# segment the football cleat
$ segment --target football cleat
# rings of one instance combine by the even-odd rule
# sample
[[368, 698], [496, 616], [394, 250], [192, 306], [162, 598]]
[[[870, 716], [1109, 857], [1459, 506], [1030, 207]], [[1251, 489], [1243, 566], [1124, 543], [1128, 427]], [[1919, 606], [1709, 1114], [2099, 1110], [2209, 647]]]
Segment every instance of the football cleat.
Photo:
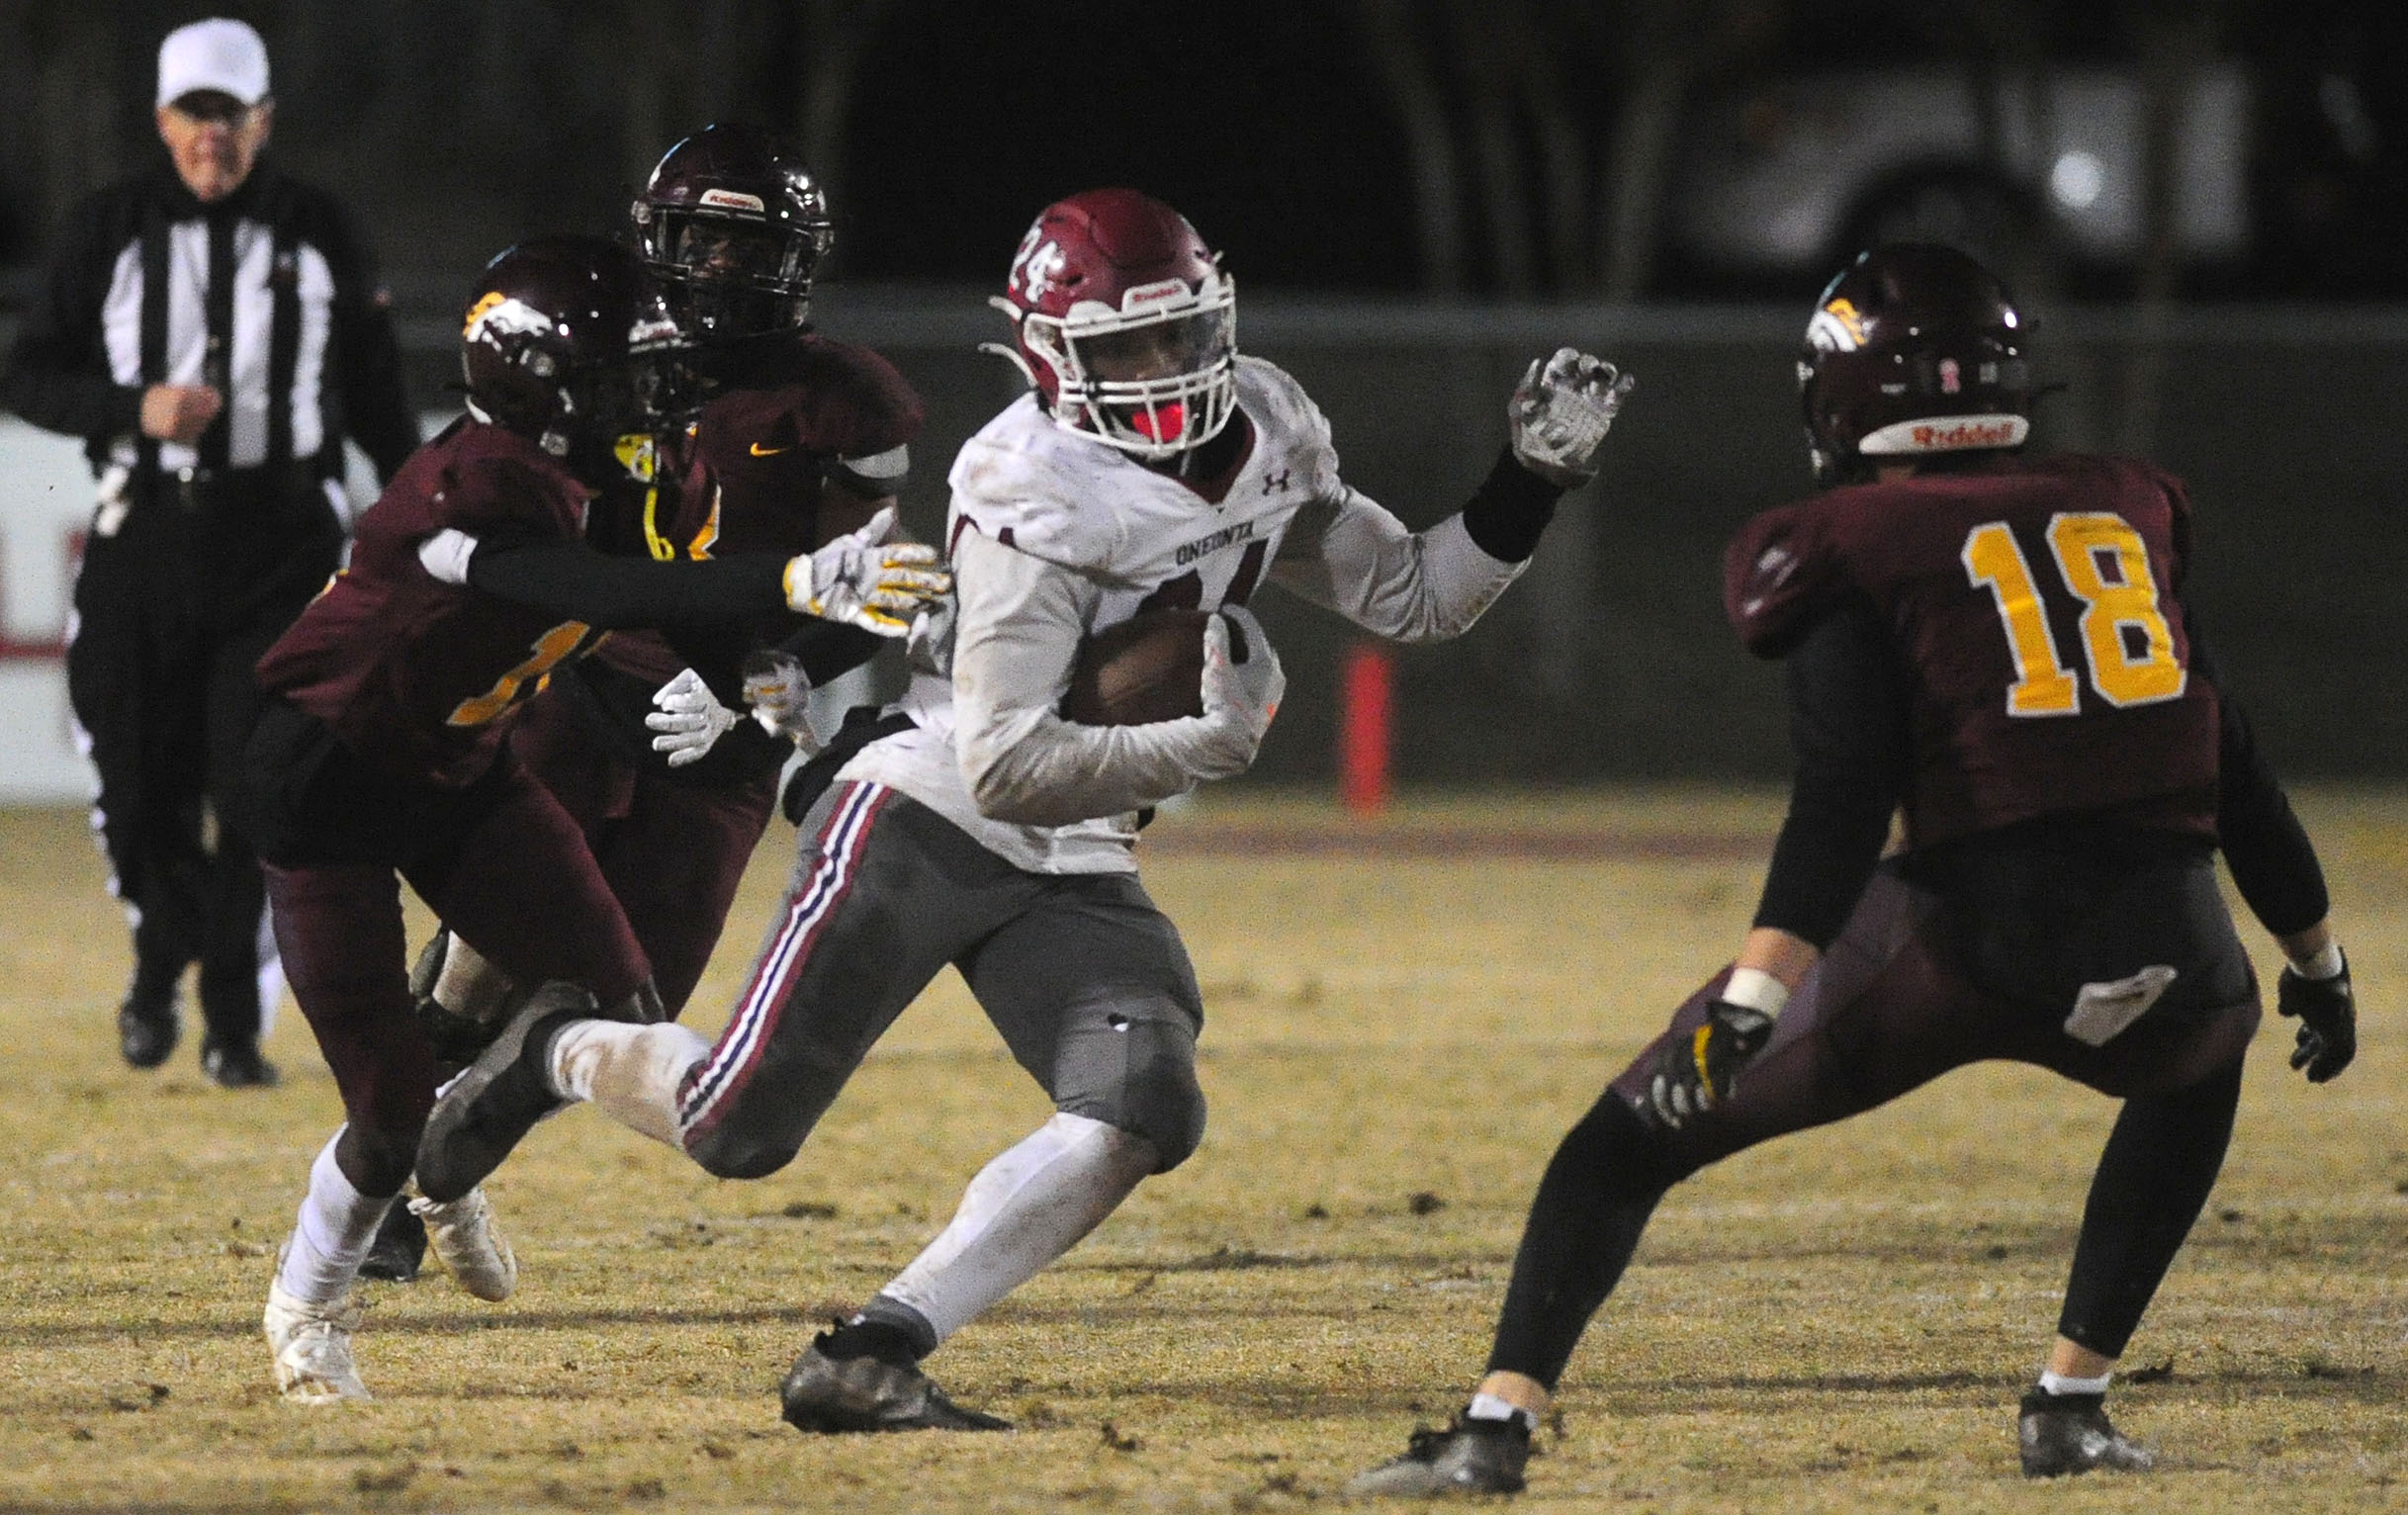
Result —
[[290, 1403], [320, 1405], [373, 1398], [357, 1374], [351, 1339], [360, 1323], [361, 1309], [352, 1295], [325, 1303], [312, 1303], [293, 1296], [278, 1284], [272, 1284], [262, 1323], [273, 1354], [277, 1388]]
[[799, 1355], [781, 1386], [782, 1418], [801, 1431], [827, 1433], [877, 1432], [919, 1430], [1009, 1431], [1010, 1423], [997, 1417], [958, 1407], [917, 1368], [893, 1365], [869, 1356], [834, 1360], [820, 1350], [829, 1338], [824, 1333]]
[[494, 1303], [509, 1297], [518, 1277], [513, 1250], [494, 1222], [492, 1209], [481, 1188], [472, 1188], [466, 1195], [445, 1204], [421, 1197], [408, 1201], [407, 1210], [422, 1221], [426, 1240], [457, 1284], [472, 1295]]
[[1357, 1496], [1434, 1497], [1451, 1494], [1517, 1493], [1525, 1487], [1524, 1472], [1530, 1446], [1530, 1430], [1518, 1420], [1472, 1419], [1460, 1416], [1446, 1430], [1418, 1429], [1411, 1434], [1406, 1454], [1360, 1474], [1348, 1484], [1347, 1493]]
[[2083, 1473], [2096, 1469], [2142, 1471], [2155, 1466], [2155, 1453], [2118, 1433], [2104, 1412], [2102, 1394], [2050, 1395], [2036, 1387], [2026, 1392], [2021, 1401], [2018, 1439], [2021, 1470], [2026, 1477], [2041, 1478]]
[[205, 1040], [201, 1053], [201, 1065], [205, 1074], [223, 1089], [271, 1088], [278, 1084], [280, 1076], [274, 1065], [266, 1060], [253, 1039], [220, 1040], [214, 1037]]
[[427, 1244], [426, 1226], [404, 1202], [390, 1205], [359, 1268], [360, 1276], [385, 1282], [410, 1283], [418, 1276]]
[[598, 1018], [599, 1011], [591, 994], [573, 984], [555, 981], [536, 992], [469, 1067], [450, 1084], [427, 1117], [416, 1162], [416, 1177], [421, 1193], [430, 1199], [447, 1196], [456, 1201], [463, 1198], [498, 1166], [542, 1117], [566, 1103], [551, 1088], [545, 1065], [553, 1031], [570, 1020]]
[[139, 1069], [157, 1068], [171, 1056], [179, 1038], [179, 1013], [172, 985], [164, 996], [146, 992], [137, 980], [136, 988], [130, 992], [117, 1015], [122, 1056], [130, 1066]]

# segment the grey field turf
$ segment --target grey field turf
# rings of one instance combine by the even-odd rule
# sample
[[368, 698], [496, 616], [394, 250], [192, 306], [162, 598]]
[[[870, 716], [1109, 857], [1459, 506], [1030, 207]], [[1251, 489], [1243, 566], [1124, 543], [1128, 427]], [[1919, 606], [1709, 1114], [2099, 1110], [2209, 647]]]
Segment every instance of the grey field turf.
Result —
[[[816, 1325], [869, 1292], [940, 1223], [969, 1173], [1045, 1114], [950, 975], [903, 1020], [790, 1169], [757, 1184], [722, 1183], [581, 1110], [542, 1126], [491, 1188], [525, 1270], [512, 1301], [484, 1306], [432, 1271], [416, 1286], [375, 1288], [359, 1354], [377, 1405], [307, 1412], [276, 1401], [256, 1324], [270, 1265], [313, 1151], [338, 1118], [333, 1087], [289, 1006], [269, 1045], [288, 1082], [273, 1094], [216, 1092], [182, 1051], [156, 1075], [119, 1065], [109, 1013], [122, 986], [122, 930], [78, 812], [0, 811], [0, 1014], [13, 1070], [0, 1112], [0, 1508], [1328, 1509], [1348, 1477], [1448, 1413], [1477, 1371], [1528, 1195], [1561, 1130], [1743, 930], [1779, 810], [1772, 795], [1661, 790], [1536, 799], [1417, 798], [1370, 831], [1309, 802], [1238, 795], [1168, 817], [1147, 839], [1149, 886], [1189, 936], [1210, 1008], [1203, 1063], [1212, 1129], [1189, 1166], [1149, 1185], [1089, 1243], [931, 1360], [948, 1393], [1021, 1422], [1018, 1435], [807, 1439], [777, 1421], [776, 1381]], [[1524, 1509], [1839, 1511], [2371, 1509], [2408, 1508], [2408, 1279], [2407, 793], [2309, 791], [2300, 807], [2325, 847], [2366, 1022], [2359, 1065], [2316, 1092], [2282, 1068], [2287, 1025], [2261, 1030], [2226, 1177], [2130, 1354], [2117, 1423], [2164, 1453], [2160, 1473], [2028, 1487], [2014, 1474], [2014, 1401], [2047, 1337], [2088, 1174], [2113, 1107], [2028, 1069], [1975, 1068], [1858, 1123], [1746, 1155], [1675, 1193], [1572, 1369]], [[693, 1020], [715, 1028], [771, 904], [791, 845], [781, 824], [765, 843]]]

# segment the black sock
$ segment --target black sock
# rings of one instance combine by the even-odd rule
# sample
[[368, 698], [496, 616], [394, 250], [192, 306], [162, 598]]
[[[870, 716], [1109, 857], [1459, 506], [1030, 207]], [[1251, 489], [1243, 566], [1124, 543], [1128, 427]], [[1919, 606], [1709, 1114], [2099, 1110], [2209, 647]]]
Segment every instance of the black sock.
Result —
[[1518, 1249], [1487, 1371], [1521, 1373], [1553, 1390], [1589, 1319], [1620, 1281], [1654, 1206], [1677, 1174], [1667, 1174], [1655, 1133], [1610, 1089], [1561, 1142], [1539, 1189]]
[[2059, 1323], [2059, 1335], [2111, 1359], [2119, 1357], [2211, 1190], [2229, 1143], [2241, 1083], [2242, 1065], [2237, 1059], [2230, 1068], [2192, 1087], [2170, 1094], [2135, 1097], [2127, 1102], [2104, 1148], [2089, 1197]]
[[817, 1346], [823, 1355], [840, 1361], [868, 1356], [893, 1367], [913, 1368], [922, 1358], [909, 1333], [898, 1325], [881, 1320], [857, 1319], [837, 1325], [819, 1339]]

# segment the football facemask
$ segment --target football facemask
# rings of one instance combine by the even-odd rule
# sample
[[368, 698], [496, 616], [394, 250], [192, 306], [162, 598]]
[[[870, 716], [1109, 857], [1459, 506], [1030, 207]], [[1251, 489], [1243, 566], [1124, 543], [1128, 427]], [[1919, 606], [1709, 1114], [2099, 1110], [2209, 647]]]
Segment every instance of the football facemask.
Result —
[[1023, 319], [1023, 340], [1032, 356], [1051, 367], [1057, 380], [1054, 409], [1056, 423], [1094, 436], [1118, 449], [1146, 459], [1165, 458], [1205, 443], [1228, 423], [1235, 401], [1234, 285], [1226, 276], [1215, 276], [1192, 291], [1182, 280], [1127, 292], [1119, 312], [1096, 302], [1080, 302], [1059, 319], [1029, 312]]

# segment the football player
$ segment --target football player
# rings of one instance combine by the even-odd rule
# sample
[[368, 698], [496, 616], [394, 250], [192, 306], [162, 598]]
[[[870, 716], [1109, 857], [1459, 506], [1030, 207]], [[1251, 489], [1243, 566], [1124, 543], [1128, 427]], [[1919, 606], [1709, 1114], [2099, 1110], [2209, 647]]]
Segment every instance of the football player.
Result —
[[[1033, 388], [966, 443], [952, 469], [948, 535], [959, 586], [954, 634], [924, 646], [923, 670], [883, 721], [853, 725], [798, 778], [787, 805], [807, 808], [793, 885], [727, 1027], [714, 1044], [680, 1026], [596, 1019], [591, 994], [547, 985], [448, 1092], [428, 1125], [417, 1177], [440, 1200], [466, 1194], [548, 1109], [582, 1099], [726, 1177], [759, 1178], [787, 1164], [876, 1038], [946, 963], [956, 966], [1020, 1063], [1045, 1088], [1058, 1113], [973, 1178], [950, 1224], [858, 1313], [805, 1348], [782, 1385], [784, 1417], [803, 1430], [992, 1429], [1004, 1423], [948, 1401], [918, 1366], [948, 1336], [1078, 1242], [1149, 1175], [1175, 1169], [1199, 1144], [1205, 1114], [1194, 1058], [1204, 1012], [1179, 936], [1137, 883], [1131, 844], [1146, 807], [1248, 768], [1285, 688], [1279, 660], [1244, 604], [1267, 579], [1388, 637], [1416, 642], [1459, 635], [1522, 573], [1562, 490], [1584, 479], [1629, 385], [1608, 363], [1565, 349], [1533, 366], [1511, 402], [1511, 441], [1464, 510], [1417, 534], [1340, 480], [1327, 422], [1291, 377], [1234, 349], [1234, 286], [1187, 221], [1145, 195], [1115, 188], [1074, 195], [1042, 212], [1014, 257], [1003, 306], [1018, 329], [1013, 354]], [[1207, 611], [1199, 714], [1137, 726], [1078, 726], [1057, 715], [1083, 638], [1164, 605]]]
[[[268, 705], [246, 748], [247, 794], [293, 989], [343, 1094], [348, 1122], [322, 1150], [270, 1292], [264, 1320], [280, 1388], [304, 1401], [367, 1396], [352, 1360], [350, 1285], [371, 1237], [408, 1173], [433, 1091], [434, 1052], [405, 987], [398, 873], [441, 916], [491, 944], [502, 969], [525, 980], [565, 979], [587, 987], [610, 1014], [646, 1021], [661, 1014], [649, 964], [571, 818], [503, 747], [503, 718], [560, 666], [588, 651], [609, 627], [684, 624], [793, 610], [880, 630], [946, 585], [929, 548], [877, 546], [868, 528], [809, 555], [741, 554], [704, 562], [658, 563], [603, 556], [582, 539], [595, 483], [617, 468], [614, 439], [652, 424], [651, 393], [677, 335], [656, 287], [634, 252], [604, 239], [560, 237], [522, 243], [488, 266], [465, 319], [462, 347], [469, 414], [414, 454], [359, 524], [353, 559], [257, 666]], [[510, 1291], [515, 1268], [479, 1193], [419, 1205], [438, 1253], [470, 1292], [496, 1298]]]
[[[1970, 1061], [2007, 1057], [2040, 1065], [2124, 1102], [2090, 1194], [2054, 1343], [2019, 1411], [2020, 1467], [2031, 1477], [2149, 1467], [2152, 1455], [2117, 1432], [2102, 1408], [2112, 1369], [2218, 1176], [2259, 1006], [2256, 980], [2215, 884], [2218, 843], [2244, 899], [2286, 953], [2277, 1003], [2302, 1022], [2292, 1065], [2316, 1083], [2340, 1074], [2355, 1054], [2354, 1001], [2316, 854], [2218, 675], [2181, 592], [2190, 554], [2190, 504], [2182, 483], [2143, 462], [2097, 455], [2025, 456], [2031, 387], [2021, 317], [1998, 279], [1960, 251], [1900, 243], [1862, 255], [1824, 292], [1798, 365], [1820, 495], [1755, 518], [1726, 555], [1726, 609], [1750, 652], [1787, 661], [1796, 777], [1755, 916], [1736, 959], [1695, 993], [1563, 1140], [1543, 1178], [1518, 1253], [1485, 1377], [1450, 1429], [1416, 1434], [1406, 1455], [1358, 1478], [1360, 1494], [1520, 1490], [1529, 1440], [1587, 1322], [1620, 1279], [1652, 1209], [1670, 1185], [1751, 1143], [1865, 1112]], [[1894, 812], [1904, 808], [1905, 850], [1881, 860]]]
[[[821, 547], [896, 505], [924, 408], [900, 373], [873, 351], [821, 336], [809, 327], [814, 272], [834, 240], [823, 190], [791, 149], [754, 127], [720, 123], [679, 141], [663, 156], [630, 212], [646, 259], [688, 345], [679, 361], [700, 405], [653, 437], [628, 437], [586, 536], [604, 551], [670, 561], [764, 549], [790, 555]], [[680, 1015], [717, 942], [746, 865], [775, 803], [777, 773], [798, 740], [809, 745], [808, 691], [868, 660], [883, 639], [853, 627], [818, 620], [745, 666], [759, 629], [731, 622], [701, 668], [656, 631], [619, 632], [554, 677], [514, 720], [510, 747], [578, 822], [649, 961], [668, 1016]], [[411, 978], [446, 1062], [468, 1061], [512, 1004], [512, 987], [484, 954], [443, 931], [426, 947]], [[422, 1248], [412, 1210], [393, 1206], [364, 1271], [406, 1281]], [[748, 682], [758, 721], [735, 725], [722, 712], [743, 705]]]

